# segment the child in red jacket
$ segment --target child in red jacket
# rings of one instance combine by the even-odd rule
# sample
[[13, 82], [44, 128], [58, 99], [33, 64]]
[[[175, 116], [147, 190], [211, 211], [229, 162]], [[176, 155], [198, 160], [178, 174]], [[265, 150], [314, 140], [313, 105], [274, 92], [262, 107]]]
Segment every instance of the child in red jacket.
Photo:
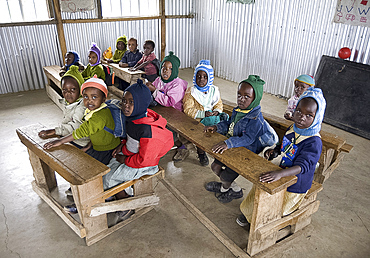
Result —
[[[171, 149], [174, 144], [172, 134], [166, 127], [167, 121], [160, 115], [148, 108], [151, 98], [151, 93], [147, 86], [139, 79], [137, 83], [128, 87], [124, 93], [122, 100], [122, 111], [127, 118], [126, 127], [127, 140], [123, 140], [121, 144], [117, 147], [113, 153], [113, 158], [108, 165], [112, 169], [109, 173], [103, 176], [103, 181], [104, 189], [109, 189], [123, 182], [140, 178], [144, 175], [152, 175], [158, 172], [158, 164], [160, 159]], [[128, 218], [134, 212], [129, 210], [117, 212], [120, 220]], [[124, 198], [133, 193], [123, 191], [115, 196], [118, 199]]]

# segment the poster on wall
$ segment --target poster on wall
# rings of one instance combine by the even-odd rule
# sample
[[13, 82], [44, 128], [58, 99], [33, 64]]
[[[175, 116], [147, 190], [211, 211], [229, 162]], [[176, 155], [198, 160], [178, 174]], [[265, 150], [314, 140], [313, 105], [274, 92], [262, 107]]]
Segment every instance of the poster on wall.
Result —
[[61, 11], [64, 12], [80, 12], [89, 11], [95, 9], [95, 7], [94, 0], [60, 0]]
[[370, 0], [338, 0], [337, 3], [334, 19], [334, 22], [339, 23], [350, 24], [350, 25], [370, 27]]

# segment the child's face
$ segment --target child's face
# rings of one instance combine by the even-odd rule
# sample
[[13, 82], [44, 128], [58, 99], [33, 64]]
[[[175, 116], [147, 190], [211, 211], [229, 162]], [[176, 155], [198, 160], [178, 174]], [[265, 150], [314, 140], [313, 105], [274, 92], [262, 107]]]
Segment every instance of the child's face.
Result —
[[123, 42], [119, 41], [117, 44], [117, 49], [119, 50], [123, 50], [127, 47], [126, 46]]
[[128, 43], [128, 47], [131, 52], [135, 52], [136, 48], [137, 50], [137, 45], [136, 41], [132, 40], [129, 40]]
[[62, 79], [62, 92], [63, 96], [66, 100], [69, 103], [73, 103], [78, 99], [80, 95], [80, 91], [79, 86], [77, 82], [74, 78], [67, 76]]
[[247, 109], [248, 106], [252, 103], [255, 98], [255, 95], [253, 87], [250, 84], [243, 82], [239, 85], [239, 88], [237, 94], [237, 102], [240, 109]]
[[66, 65], [70, 65], [73, 64], [74, 59], [74, 55], [71, 53], [66, 53], [65, 58], [65, 63]]
[[295, 87], [294, 86], [294, 91], [297, 97], [302, 96], [300, 95], [308, 89], [311, 86], [307, 84], [299, 81], [295, 81], [294, 83]]
[[203, 87], [207, 85], [208, 79], [207, 73], [204, 71], [201, 70], [197, 72], [196, 77], [196, 83], [199, 87]]
[[161, 75], [162, 79], [167, 80], [170, 78], [172, 71], [172, 63], [168, 61], [167, 61], [163, 63], [161, 70]]
[[85, 107], [92, 111], [100, 107], [103, 102], [105, 102], [105, 98], [106, 100], [104, 93], [100, 90], [96, 88], [90, 87], [86, 88], [85, 88], [83, 92], [83, 99]]
[[126, 117], [129, 117], [132, 113], [134, 109], [134, 100], [132, 94], [128, 91], [126, 91], [123, 96], [122, 99], [122, 104], [121, 108], [123, 113]]
[[296, 126], [300, 129], [305, 129], [309, 127], [313, 123], [317, 109], [317, 104], [315, 100], [311, 98], [303, 98], [299, 103], [295, 110], [294, 114], [293, 115], [293, 122], [294, 120]]
[[152, 45], [149, 44], [145, 44], [143, 45], [144, 51], [144, 55], [145, 55], [147, 56], [155, 50], [153, 48]]
[[90, 51], [88, 56], [89, 62], [91, 65], [95, 64], [97, 62], [98, 58], [96, 53], [91, 51]]

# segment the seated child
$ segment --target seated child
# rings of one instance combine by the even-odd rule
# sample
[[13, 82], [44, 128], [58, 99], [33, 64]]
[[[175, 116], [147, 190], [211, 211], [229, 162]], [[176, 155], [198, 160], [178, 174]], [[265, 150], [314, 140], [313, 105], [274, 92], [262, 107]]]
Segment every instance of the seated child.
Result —
[[83, 97], [83, 101], [86, 108], [82, 124], [70, 134], [59, 139], [49, 142], [44, 145], [44, 149], [49, 149], [60, 145], [69, 142], [86, 137], [90, 137], [92, 145], [86, 152], [88, 154], [104, 164], [107, 165], [111, 159], [113, 151], [120, 143], [120, 139], [115, 137], [115, 136], [104, 129], [105, 126], [113, 131], [115, 127], [115, 124], [111, 113], [106, 104], [104, 103], [108, 92], [107, 87], [103, 80], [99, 79], [95, 76], [88, 80], [83, 85], [82, 83], [81, 92]]
[[[151, 93], [145, 84], [140, 79], [138, 82], [128, 87], [124, 93], [122, 100], [122, 111], [127, 118], [126, 129], [127, 139], [123, 140], [113, 153], [113, 158], [108, 165], [112, 170], [103, 176], [103, 184], [105, 190], [113, 187], [126, 181], [137, 179], [145, 175], [152, 175], [158, 172], [158, 164], [160, 159], [170, 150], [173, 145], [172, 133], [166, 129], [167, 121], [161, 116], [148, 108], [151, 100]], [[126, 219], [134, 212], [127, 210], [117, 212], [120, 221]], [[125, 190], [116, 195], [117, 200], [128, 196]]]
[[[78, 66], [72, 65], [69, 69], [64, 75], [61, 80], [61, 84], [62, 92], [64, 98], [60, 100], [61, 103], [64, 107], [63, 114], [63, 118], [60, 125], [53, 129], [45, 130], [40, 131], [38, 135], [42, 138], [45, 138], [58, 135], [61, 136], [65, 136], [70, 134], [84, 122], [82, 120], [85, 112], [85, 108], [83, 100], [80, 93], [80, 88], [84, 81], [82, 75], [78, 70]], [[87, 145], [91, 140], [87, 137], [85, 138], [77, 139], [72, 142], [75, 146], [81, 149]], [[86, 151], [85, 149], [82, 150]]]
[[120, 62], [119, 61], [119, 66], [124, 68], [127, 67], [134, 67], [137, 63], [142, 57], [142, 53], [137, 49], [137, 40], [134, 38], [130, 38], [128, 42], [128, 46], [129, 50], [126, 51], [123, 56]]
[[89, 63], [86, 68], [82, 73], [82, 75], [85, 81], [91, 78], [96, 74], [99, 79], [105, 80], [105, 73], [103, 67], [100, 63], [100, 58], [101, 52], [97, 45], [93, 42], [88, 55]]
[[58, 75], [62, 77], [69, 69], [72, 65], [78, 66], [79, 73], [80, 72], [81, 72], [85, 69], [84, 65], [80, 62], [80, 58], [77, 52], [73, 51], [70, 51], [65, 54], [65, 64], [61, 69]]
[[[301, 95], [298, 102], [292, 118], [294, 123], [287, 131], [282, 139], [281, 150], [282, 159], [280, 165], [283, 170], [273, 171], [262, 174], [260, 177], [260, 182], [270, 183], [278, 180], [283, 177], [297, 175], [297, 182], [289, 187], [288, 187], [283, 200], [283, 212], [282, 216], [288, 215], [298, 209], [308, 191], [311, 187], [314, 175], [315, 168], [321, 154], [322, 148], [322, 142], [319, 134], [326, 106], [326, 102], [322, 93], [321, 89], [311, 87]], [[252, 218], [253, 205], [255, 192], [254, 185], [245, 200], [241, 203], [240, 207], [242, 214], [237, 218], [237, 223], [242, 226], [248, 226]], [[270, 156], [275, 151], [271, 148], [266, 156]]]
[[292, 116], [297, 104], [298, 100], [302, 93], [306, 91], [309, 87], [313, 87], [315, 86], [315, 82], [312, 76], [306, 74], [302, 74], [295, 79], [294, 84], [294, 91], [295, 95], [292, 96], [288, 101], [288, 105], [284, 115], [284, 118], [288, 120], [292, 120]]
[[133, 68], [130, 68], [131, 71], [133, 71], [144, 68], [145, 73], [142, 77], [147, 79], [148, 81], [153, 82], [158, 76], [157, 69], [155, 65], [151, 62], [157, 58], [153, 52], [155, 47], [155, 43], [150, 40], [146, 40], [143, 46], [144, 49], [142, 58], [141, 58]]
[[[264, 81], [258, 75], [250, 75], [247, 79], [242, 81], [238, 86], [237, 99], [238, 106], [234, 109], [230, 119], [222, 121], [216, 125], [212, 126], [206, 126], [204, 131], [218, 132], [228, 137], [228, 139], [213, 146], [212, 151], [215, 153], [222, 153], [229, 148], [244, 147], [255, 153], [261, 152], [266, 146], [270, 146], [276, 143], [278, 138], [275, 132], [269, 124], [264, 119], [261, 112], [260, 102], [262, 98]], [[235, 199], [243, 197], [243, 193], [241, 188], [234, 181], [239, 174], [215, 159], [211, 166], [214, 173], [220, 178], [221, 182], [210, 182], [206, 184], [206, 190], [213, 192], [218, 193], [217, 198], [220, 202], [225, 203], [229, 202]]]
[[120, 37], [119, 37], [116, 42], [116, 49], [114, 53], [112, 58], [111, 59], [107, 59], [105, 60], [109, 63], [119, 63], [125, 53], [127, 49], [127, 39], [125, 35], [124, 35]]
[[[184, 113], [208, 126], [214, 125], [218, 123], [222, 117], [228, 117], [226, 113], [222, 113], [223, 107], [218, 87], [213, 85], [214, 76], [214, 72], [209, 60], [201, 60], [195, 69], [193, 80], [193, 87], [189, 87], [186, 91], [183, 100]], [[207, 155], [203, 150], [197, 148], [198, 158], [202, 166], [207, 166], [209, 162]], [[176, 161], [176, 154], [174, 160]]]

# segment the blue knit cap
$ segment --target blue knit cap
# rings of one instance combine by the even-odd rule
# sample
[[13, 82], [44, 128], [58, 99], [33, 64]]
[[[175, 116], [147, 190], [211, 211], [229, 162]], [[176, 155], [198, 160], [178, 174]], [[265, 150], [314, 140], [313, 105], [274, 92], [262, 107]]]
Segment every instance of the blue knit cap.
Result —
[[299, 76], [295, 79], [295, 81], [299, 81], [313, 87], [315, 86], [315, 81], [312, 76], [305, 74], [303, 74]]
[[75, 65], [80, 61], [80, 58], [77, 52], [72, 50], [67, 52], [70, 53], [74, 55], [74, 59], [71, 65], [65, 65], [66, 69], [66, 71], [68, 71], [70, 67], [70, 66]]
[[129, 121], [139, 119], [146, 116], [147, 108], [148, 108], [151, 101], [151, 93], [148, 87], [144, 84], [142, 80], [138, 79], [136, 83], [128, 87], [125, 91], [127, 91], [131, 93], [133, 97], [134, 103], [134, 109], [132, 113], [128, 118]]
[[98, 46], [97, 46], [95, 42], [92, 42], [92, 45], [89, 51], [92, 52], [96, 53], [97, 57], [97, 62], [94, 64], [90, 64], [91, 66], [95, 66], [99, 64], [100, 62], [101, 51], [100, 50]]
[[[201, 60], [197, 66], [196, 66], [193, 79], [193, 84], [199, 91], [204, 92], [208, 91], [210, 87], [213, 83], [214, 79], [214, 70], [212, 66], [210, 64], [210, 60]], [[207, 84], [203, 87], [201, 87], [196, 84], [196, 76], [199, 70], [206, 72], [207, 74], [208, 79]]]
[[304, 129], [299, 129], [294, 123], [293, 127], [295, 132], [304, 136], [312, 136], [320, 132], [321, 128], [321, 126], [324, 116], [326, 105], [326, 101], [324, 97], [321, 89], [319, 88], [310, 87], [301, 95], [297, 103], [297, 108], [299, 103], [303, 98], [307, 98], [310, 97], [316, 100], [318, 106], [317, 109], [313, 123], [309, 127]]

